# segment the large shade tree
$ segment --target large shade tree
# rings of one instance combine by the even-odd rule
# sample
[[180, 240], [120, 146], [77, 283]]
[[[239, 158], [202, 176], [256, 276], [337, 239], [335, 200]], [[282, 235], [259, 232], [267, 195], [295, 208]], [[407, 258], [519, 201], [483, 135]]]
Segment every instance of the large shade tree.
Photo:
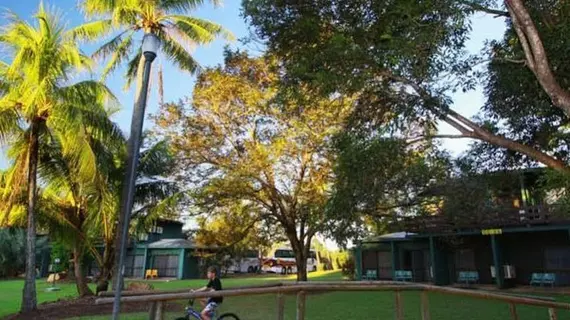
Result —
[[[300, 4], [296, 1], [244, 0], [245, 15], [254, 26], [258, 36], [267, 43], [269, 49], [283, 59], [284, 66], [289, 72], [288, 82], [294, 85], [299, 81], [311, 83], [325, 95], [333, 92], [358, 93], [361, 102], [357, 112], [361, 120], [358, 124], [373, 131], [389, 123], [409, 123], [423, 121], [427, 126], [424, 134], [414, 138], [437, 138], [432, 126], [438, 121], [443, 121], [456, 129], [458, 134], [442, 136], [438, 138], [464, 138], [475, 139], [518, 154], [559, 171], [568, 171], [563, 133], [569, 114], [569, 94], [565, 59], [568, 46], [558, 35], [568, 31], [569, 4], [564, 1], [515, 0], [497, 1], [487, 0], [399, 1], [309, 0]], [[465, 54], [465, 40], [469, 37], [470, 26], [469, 17], [476, 12], [488, 13], [505, 20], [508, 29], [504, 39], [491, 45], [489, 51], [482, 57], [473, 58]], [[486, 108], [491, 121], [481, 121], [467, 118], [452, 108], [451, 94], [456, 90], [470, 90], [481, 79], [490, 81], [487, 92], [491, 100]], [[475, 68], [484, 59], [491, 59], [491, 71], [487, 77]], [[496, 127], [506, 119], [507, 126]]]
[[164, 105], [155, 120], [158, 133], [170, 139], [179, 161], [180, 175], [188, 184], [197, 186], [193, 193], [194, 205], [206, 213], [226, 213], [242, 205], [247, 208], [247, 212], [269, 225], [279, 225], [282, 232], [288, 239], [296, 256], [299, 280], [307, 280], [306, 267], [311, 241], [316, 234], [324, 231], [324, 209], [329, 196], [332, 180], [332, 154], [329, 147], [332, 136], [339, 131], [352, 104], [350, 99], [342, 97], [314, 98], [308, 95], [305, 104], [297, 104], [294, 100], [280, 99], [276, 94], [281, 74], [276, 60], [269, 57], [251, 58], [242, 52], [227, 52], [225, 66], [206, 70], [199, 77], [191, 102]]
[[85, 142], [82, 132], [86, 123], [96, 127], [102, 115], [106, 115], [106, 103], [114, 101], [114, 97], [104, 85], [96, 81], [89, 80], [74, 82], [72, 78], [77, 72], [90, 69], [92, 65], [89, 58], [81, 53], [78, 47], [78, 29], [67, 30], [57, 15], [47, 11], [40, 5], [33, 24], [12, 14], [8, 15], [8, 23], [0, 33], [0, 47], [8, 53], [9, 58], [0, 70], [0, 76], [3, 94], [0, 98], [0, 135], [9, 146], [8, 156], [12, 164], [10, 170], [7, 174], [5, 191], [2, 195], [2, 221], [6, 221], [14, 211], [19, 211], [18, 202], [26, 198], [27, 231], [26, 248], [26, 275], [22, 301], [22, 311], [34, 310], [37, 304], [35, 285], [35, 245], [38, 178], [38, 168], [43, 163], [39, 155], [39, 150], [53, 144], [59, 145], [63, 154], [82, 179], [94, 179], [96, 171], [92, 149]]

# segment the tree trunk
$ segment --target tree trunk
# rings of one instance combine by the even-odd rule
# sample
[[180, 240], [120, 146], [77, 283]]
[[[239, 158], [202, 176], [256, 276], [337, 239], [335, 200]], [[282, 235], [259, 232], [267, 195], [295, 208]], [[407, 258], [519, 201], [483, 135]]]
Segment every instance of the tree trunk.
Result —
[[307, 257], [304, 253], [304, 248], [303, 248], [297, 253], [296, 251], [296, 256], [297, 276], [297, 281], [306, 281], [308, 280], [307, 273]]
[[25, 282], [23, 292], [21, 308], [21, 312], [28, 312], [37, 309], [36, 284], [36, 266], [35, 262], [36, 254], [36, 233], [35, 210], [37, 198], [37, 173], [38, 161], [39, 139], [39, 120], [35, 119], [31, 124], [31, 131], [29, 143], [28, 174], [28, 187], [27, 191], [28, 195], [27, 220], [26, 256]]
[[108, 286], [111, 279], [114, 260], [114, 254], [112, 245], [106, 242], [105, 246], [101, 265], [99, 265], [99, 270], [100, 268], [99, 274], [97, 278], [96, 291], [96, 295], [100, 292], [108, 291]]
[[307, 264], [308, 250], [306, 250], [305, 245], [303, 241], [298, 239], [296, 234], [290, 234], [289, 237], [295, 256], [297, 271], [297, 281], [307, 281]]
[[80, 297], [91, 296], [93, 295], [93, 293], [88, 286], [83, 272], [83, 262], [82, 264], [83, 252], [76, 243], [73, 252], [74, 271], [77, 290]]
[[563, 88], [554, 75], [548, 59], [548, 56], [537, 28], [528, 11], [525, 7], [522, 0], [506, 0], [505, 3], [510, 14], [513, 25], [525, 54], [526, 64], [533, 73], [543, 89], [551, 99], [552, 103], [564, 111], [567, 116], [570, 116], [570, 92]]

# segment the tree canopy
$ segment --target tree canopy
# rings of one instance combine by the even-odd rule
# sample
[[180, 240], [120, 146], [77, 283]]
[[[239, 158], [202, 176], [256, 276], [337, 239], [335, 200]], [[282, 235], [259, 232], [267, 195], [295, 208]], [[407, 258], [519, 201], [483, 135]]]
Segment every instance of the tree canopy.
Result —
[[[567, 166], [559, 130], [548, 139], [543, 138], [554, 130], [543, 124], [538, 132], [535, 125], [568, 116], [570, 97], [564, 77], [557, 70], [563, 72], [562, 61], [555, 57], [563, 46], [553, 36], [566, 28], [567, 6], [563, 1], [550, 2], [510, 0], [505, 2], [506, 11], [496, 7], [496, 1], [369, 1], [317, 0], [305, 2], [301, 5], [294, 1], [244, 0], [244, 13], [253, 25], [257, 35], [266, 43], [270, 51], [283, 59], [290, 76], [286, 81], [294, 85], [300, 81], [310, 84], [327, 95], [332, 92], [356, 94], [361, 105], [354, 116], [362, 120], [358, 124], [374, 132], [379, 126], [421, 123], [425, 129], [422, 135], [428, 138], [437, 138], [433, 126], [439, 120], [451, 125], [460, 134], [441, 136], [441, 138], [471, 138], [511, 151], [560, 171], [567, 171]], [[470, 27], [469, 16], [475, 12], [483, 12], [506, 18], [508, 30], [505, 40], [493, 44], [483, 56], [469, 56], [465, 50], [465, 41], [469, 35]], [[486, 109], [493, 118], [493, 122], [469, 119], [451, 108], [450, 94], [459, 89], [470, 90], [481, 78], [490, 84], [486, 91], [491, 100]], [[475, 66], [491, 58], [489, 76]], [[495, 126], [502, 123], [506, 114], [512, 119], [506, 133]], [[520, 74], [525, 78], [517, 91], [508, 91], [517, 84]], [[523, 113], [526, 124], [526, 130], [519, 133]], [[548, 116], [537, 117], [538, 107], [547, 112]], [[529, 99], [525, 98], [528, 92], [541, 93]], [[524, 108], [541, 99], [541, 103], [531, 108]], [[531, 85], [533, 91], [524, 91]]]
[[205, 70], [199, 77], [190, 101], [164, 105], [155, 118], [159, 133], [170, 141], [180, 162], [181, 179], [196, 186], [193, 193], [194, 203], [201, 212], [216, 213], [243, 207], [253, 219], [258, 219], [268, 225], [279, 224], [282, 233], [288, 238], [296, 254], [300, 279], [306, 279], [306, 260], [312, 239], [316, 233], [324, 231], [324, 209], [330, 193], [333, 176], [332, 171], [332, 154], [329, 147], [332, 136], [339, 131], [351, 105], [351, 99], [344, 97], [314, 98], [306, 99], [307, 105], [301, 105], [292, 100], [278, 99], [276, 95], [281, 76], [278, 61], [269, 56], [253, 58], [242, 52], [227, 51], [225, 65]]

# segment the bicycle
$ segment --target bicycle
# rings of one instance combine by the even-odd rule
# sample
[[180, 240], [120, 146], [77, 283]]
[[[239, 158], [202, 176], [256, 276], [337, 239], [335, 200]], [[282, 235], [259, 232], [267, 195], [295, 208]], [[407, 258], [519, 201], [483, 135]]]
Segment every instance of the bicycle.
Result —
[[[186, 307], [185, 311], [185, 315], [186, 316], [177, 318], [174, 320], [184, 320], [197, 319], [201, 319], [201, 317], [200, 312], [199, 312], [193, 308], [194, 303], [194, 299], [190, 299], [192, 300], [189, 300], [188, 307]], [[238, 316], [233, 313], [225, 313], [216, 318], [215, 311], [214, 313], [211, 317], [211, 319], [222, 320], [240, 320]]]

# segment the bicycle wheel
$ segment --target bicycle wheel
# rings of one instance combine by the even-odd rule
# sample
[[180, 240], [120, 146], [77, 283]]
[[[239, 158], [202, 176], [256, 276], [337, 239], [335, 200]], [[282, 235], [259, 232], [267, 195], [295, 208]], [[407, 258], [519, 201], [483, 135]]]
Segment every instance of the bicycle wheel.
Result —
[[220, 320], [236, 320], [240, 320], [238, 316], [232, 313], [227, 313], [223, 314], [216, 319]]

